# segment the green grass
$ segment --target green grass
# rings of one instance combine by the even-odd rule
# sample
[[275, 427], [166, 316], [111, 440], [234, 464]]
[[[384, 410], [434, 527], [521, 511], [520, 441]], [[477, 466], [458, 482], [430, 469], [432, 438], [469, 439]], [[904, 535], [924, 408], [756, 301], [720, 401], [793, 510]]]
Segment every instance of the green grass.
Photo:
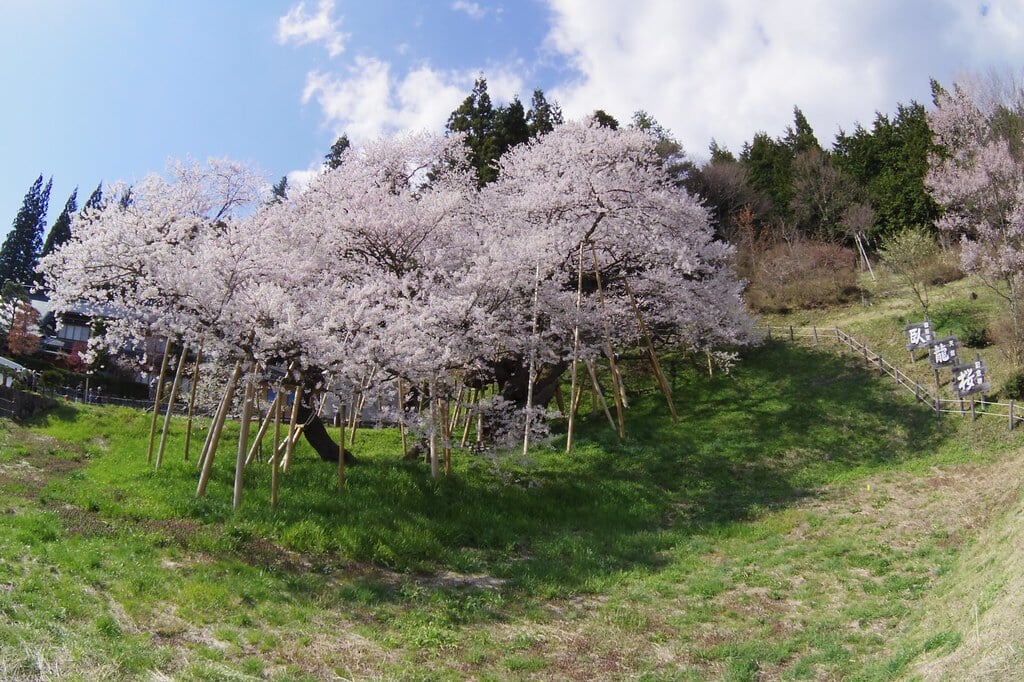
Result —
[[393, 430], [361, 431], [355, 450], [362, 463], [348, 469], [346, 490], [336, 491], [336, 471], [302, 446], [283, 481], [279, 509], [269, 508], [269, 469], [260, 463], [248, 469], [242, 510], [231, 511], [235, 426], [227, 431], [205, 499], [195, 499], [196, 463], [182, 461], [183, 423], [176, 420], [161, 470], [145, 463], [149, 416], [127, 409], [63, 406], [27, 429], [2, 422], [0, 560], [0, 678], [131, 679], [157, 674], [179, 679], [475, 678], [804, 679], [887, 679], [906, 672], [918, 653], [954, 650], [963, 636], [948, 628], [907, 639], [900, 657], [891, 648], [935, 585], [955, 568], [961, 549], [978, 532], [958, 521], [959, 487], [928, 483], [938, 470], [951, 477], [1009, 458], [1015, 442], [1003, 425], [937, 417], [849, 359], [830, 352], [773, 343], [746, 353], [731, 375], [708, 377], [699, 364], [672, 357], [666, 362], [681, 419], [674, 423], [640, 366], [627, 366], [632, 402], [622, 443], [602, 419], [582, 423], [573, 454], [564, 454], [564, 435], [533, 449], [529, 456], [456, 454], [454, 475], [434, 481], [424, 466], [400, 461], [400, 437]]

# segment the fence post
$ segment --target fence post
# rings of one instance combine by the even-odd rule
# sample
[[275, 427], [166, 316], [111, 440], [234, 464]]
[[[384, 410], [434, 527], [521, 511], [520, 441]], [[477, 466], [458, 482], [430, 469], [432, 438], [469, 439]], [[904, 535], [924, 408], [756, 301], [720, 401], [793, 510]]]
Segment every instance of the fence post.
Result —
[[767, 336], [769, 341], [773, 340], [772, 339], [772, 329], [770, 325], [767, 328]]
[[815, 345], [818, 346], [819, 344], [818, 334], [817, 331], [816, 326], [813, 326], [812, 329], [815, 342]]
[[841, 340], [840, 335], [840, 331], [837, 325], [834, 329], [835, 333], [836, 341], [838, 344]]
[[885, 371], [884, 370], [884, 361], [881, 355], [877, 355], [878, 365], [880, 373], [880, 376], [884, 375]]
[[920, 387], [919, 383], [915, 381], [914, 384], [914, 390], [915, 400], [916, 402], [920, 402], [921, 398], [920, 397]]
[[972, 394], [971, 401], [971, 405], [970, 409], [972, 421], [976, 421], [977, 417], [976, 410], [976, 402], [974, 397]]
[[789, 326], [790, 341], [792, 342], [795, 340], [794, 337], [794, 329], [792, 325]]
[[941, 415], [941, 398], [938, 396], [936, 396], [935, 401], [935, 411], [937, 416]]
[[1009, 430], [1012, 432], [1014, 428], [1014, 409], [1015, 403], [1013, 399], [1011, 399], [1009, 405]]

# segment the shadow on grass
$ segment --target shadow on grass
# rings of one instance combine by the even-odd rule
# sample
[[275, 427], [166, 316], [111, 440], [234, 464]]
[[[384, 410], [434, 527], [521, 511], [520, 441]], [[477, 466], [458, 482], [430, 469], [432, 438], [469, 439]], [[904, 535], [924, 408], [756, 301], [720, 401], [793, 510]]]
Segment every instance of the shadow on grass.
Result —
[[[627, 415], [628, 438], [621, 443], [603, 420], [582, 423], [574, 453], [564, 454], [564, 437], [524, 458], [496, 458], [456, 453], [456, 475], [435, 481], [423, 466], [400, 463], [398, 435], [389, 431], [364, 433], [356, 450], [364, 464], [348, 469], [346, 491], [336, 492], [336, 470], [301, 450], [284, 481], [278, 510], [268, 508], [269, 470], [259, 466], [247, 469], [245, 503], [240, 513], [229, 510], [234, 458], [226, 446], [220, 450], [206, 500], [194, 500], [195, 465], [170, 462], [157, 474], [137, 463], [127, 469], [121, 460], [93, 470], [92, 497], [120, 490], [121, 499], [96, 502], [117, 514], [187, 516], [264, 536], [292, 550], [427, 574], [445, 570], [466, 576], [492, 576], [527, 594], [552, 597], [599, 589], [625, 571], [653, 571], [666, 564], [670, 551], [700, 536], [739, 532], [744, 523], [771, 509], [786, 506], [855, 470], [875, 471], [934, 451], [949, 432], [944, 422], [855, 363], [828, 353], [772, 344], [749, 351], [730, 377], [680, 370], [672, 378], [680, 420], [672, 423], [660, 395], [648, 392], [636, 400]], [[379, 600], [398, 593], [371, 584], [365, 597]]]

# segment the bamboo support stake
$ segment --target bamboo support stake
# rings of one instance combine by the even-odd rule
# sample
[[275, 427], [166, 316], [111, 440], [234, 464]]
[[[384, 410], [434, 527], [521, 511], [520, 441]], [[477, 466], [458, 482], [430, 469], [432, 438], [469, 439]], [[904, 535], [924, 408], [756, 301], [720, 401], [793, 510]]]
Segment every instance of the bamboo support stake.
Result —
[[366, 398], [366, 392], [369, 388], [379, 368], [374, 366], [363, 382], [361, 382], [361, 388], [358, 394], [358, 404], [352, 416], [351, 433], [349, 440], [350, 446], [354, 446], [358, 427], [358, 420], [364, 409]]
[[[678, 416], [675, 408], [670, 385], [662, 370], [647, 326], [628, 282], [624, 281], [625, 290], [632, 306], [641, 332], [644, 338], [656, 378], [666, 400], [673, 419], [678, 421]], [[709, 375], [710, 377], [712, 366], [710, 352], [707, 356]]]
[[407, 433], [405, 421], [405, 401], [404, 384], [402, 380], [398, 378], [397, 383], [397, 395], [399, 411], [399, 427], [401, 439], [403, 456], [408, 452]]
[[152, 464], [156, 430], [159, 417], [159, 411], [167, 369], [169, 356], [172, 345], [172, 341], [169, 336], [166, 341], [157, 386], [150, 432], [149, 437], [147, 460], [147, 464]]
[[[451, 475], [451, 434], [452, 430], [450, 420], [444, 419], [442, 438], [445, 475], [447, 477]], [[444, 402], [446, 415], [451, 408], [449, 404], [449, 399], [445, 398]]]
[[174, 406], [180, 386], [181, 381], [187, 356], [186, 348], [182, 346], [170, 392], [159, 444], [156, 459], [155, 468], [159, 469], [161, 466], [166, 446]]
[[460, 442], [460, 447], [465, 448], [467, 443], [470, 429], [479, 396], [479, 390], [474, 388], [470, 390], [467, 400], [467, 404], [464, 414], [462, 435]]
[[346, 481], [345, 460], [345, 429], [346, 421], [344, 413], [344, 406], [340, 395], [338, 395], [339, 405], [339, 420], [338, 418], [339, 428], [338, 465], [337, 471], [338, 479], [337, 485], [339, 491], [344, 490]]
[[236, 363], [225, 392], [222, 408], [215, 423], [211, 427], [207, 447], [202, 457], [202, 468], [196, 493], [196, 497], [204, 497], [212, 469], [212, 464], [224, 423], [242, 371], [242, 364], [239, 359]]
[[263, 439], [270, 424], [274, 419], [275, 410], [280, 400], [280, 393], [276, 391], [274, 399], [271, 403], [264, 419], [263, 419], [252, 444], [248, 451], [245, 461], [245, 466], [248, 467], [256, 457], [257, 453], [261, 447]]
[[573, 402], [572, 398], [579, 392], [578, 385], [578, 372], [580, 337], [580, 330], [579, 317], [582, 305], [583, 288], [584, 250], [584, 244], [581, 240], [579, 247], [577, 292], [576, 303], [576, 316], [574, 321], [573, 338], [573, 353], [570, 374], [571, 379], [570, 392], [570, 399], [572, 403], [568, 418], [566, 449], [566, 453], [570, 453], [573, 446], [577, 401]]
[[432, 380], [430, 384], [430, 396], [429, 401], [431, 424], [429, 440], [429, 451], [431, 474], [433, 478], [437, 478], [439, 474], [439, 463], [437, 449], [437, 431], [439, 423], [438, 406], [438, 400], [436, 396], [435, 384]]
[[539, 284], [540, 270], [538, 261], [535, 271], [535, 286], [533, 300], [531, 346], [528, 367], [528, 381], [523, 446], [523, 454], [526, 455], [529, 447], [531, 422], [533, 405], [534, 386], [536, 379], [536, 339], [538, 327], [539, 307]]
[[611, 343], [611, 337], [609, 324], [605, 309], [603, 289], [595, 245], [591, 242], [591, 252], [596, 280], [599, 299], [599, 304], [601, 308], [605, 334], [605, 351], [608, 358], [613, 384], [613, 396], [616, 408], [619, 438], [625, 439], [625, 431], [623, 410], [625, 394], [618, 368], [614, 358], [614, 353]]
[[592, 382], [592, 390], [594, 397], [593, 406], [596, 413], [598, 406], [602, 408], [613, 430], [617, 427], [613, 418], [598, 381], [594, 364], [592, 360], [586, 360], [585, 364]]
[[195, 403], [198, 383], [199, 371], [202, 354], [202, 345], [200, 345], [197, 351], [192, 373], [190, 394], [188, 407], [186, 431], [184, 451], [184, 461], [188, 461], [189, 456]]
[[281, 386], [275, 392], [274, 425], [274, 433], [273, 448], [271, 458], [271, 505], [272, 509], [276, 509], [278, 502], [279, 476], [279, 455], [278, 446], [280, 441], [281, 413], [282, 404], [285, 402], [280, 399], [282, 393]]
[[197, 462], [197, 468], [202, 469], [204, 465], [206, 456], [209, 450], [216, 424], [221, 418], [222, 413], [227, 409], [226, 404], [229, 404], [226, 387], [224, 393], [221, 397], [213, 414], [211, 420], [207, 434]]
[[465, 384], [460, 381], [455, 398], [454, 410], [449, 406], [448, 410], [449, 418], [448, 432], [452, 432], [461, 420], [462, 401], [465, 390]]
[[285, 442], [286, 446], [282, 467], [285, 472], [288, 469], [298, 436], [302, 432], [297, 427], [298, 413], [302, 396], [301, 388], [301, 384], [295, 384], [293, 402], [290, 417], [288, 435]]
[[239, 509], [241, 504], [246, 456], [249, 446], [248, 441], [254, 396], [254, 377], [250, 375], [245, 381], [241, 414], [241, 419], [235, 469], [232, 506], [233, 510]]

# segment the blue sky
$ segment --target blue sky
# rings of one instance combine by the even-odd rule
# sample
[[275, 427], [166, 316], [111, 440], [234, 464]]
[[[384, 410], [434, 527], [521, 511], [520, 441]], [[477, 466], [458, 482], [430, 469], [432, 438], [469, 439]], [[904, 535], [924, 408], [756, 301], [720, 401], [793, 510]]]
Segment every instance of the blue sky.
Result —
[[799, 104], [825, 145], [838, 132], [913, 99], [927, 103], [930, 76], [947, 84], [965, 71], [1019, 69], [1024, 63], [1024, 0], [820, 0], [379, 0], [280, 0], [0, 0], [0, 78], [5, 96], [0, 109], [0, 235], [7, 231], [36, 175], [54, 176], [50, 224], [76, 185], [81, 204], [98, 182], [133, 181], [163, 169], [168, 158], [225, 156], [253, 163], [273, 182], [288, 173], [294, 185], [313, 172], [336, 136], [345, 130], [355, 142], [404, 130], [441, 129], [448, 114], [468, 93], [477, 74], [486, 75], [494, 99], [505, 100], [518, 93], [526, 103], [537, 86], [574, 118], [601, 107], [624, 121], [642, 107], [671, 129], [697, 159], [713, 137], [735, 151], [758, 130], [780, 135]]

